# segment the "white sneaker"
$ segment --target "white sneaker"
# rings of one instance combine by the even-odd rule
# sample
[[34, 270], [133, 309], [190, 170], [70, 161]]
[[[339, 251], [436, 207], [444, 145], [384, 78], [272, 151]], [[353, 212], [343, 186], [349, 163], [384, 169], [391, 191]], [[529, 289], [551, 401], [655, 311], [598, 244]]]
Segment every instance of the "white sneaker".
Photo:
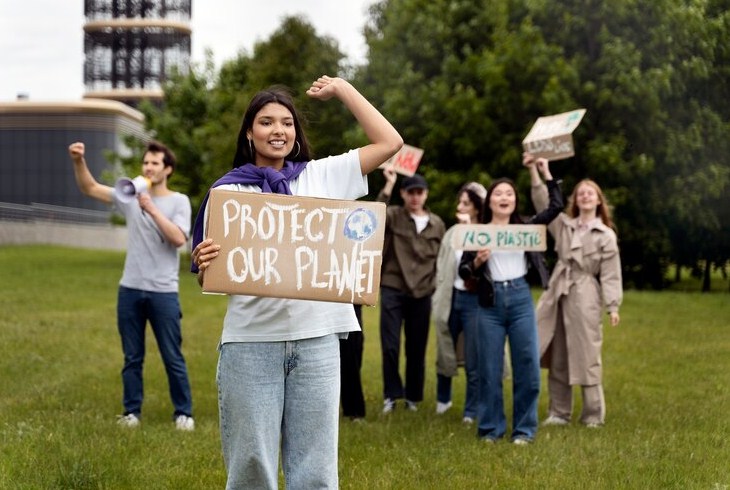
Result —
[[117, 420], [117, 424], [123, 427], [132, 428], [137, 428], [140, 424], [140, 419], [134, 413], [128, 413], [130, 414], [122, 415], [118, 416]]
[[447, 411], [452, 407], [452, 402], [450, 401], [445, 403], [437, 401], [436, 410], [436, 414], [443, 414]]
[[418, 409], [417, 402], [406, 400], [406, 408], [410, 411], [416, 412]]
[[589, 423], [585, 424], [586, 427], [592, 429], [598, 429], [602, 427], [602, 424], [593, 422], [594, 423]]
[[474, 418], [468, 416], [464, 416], [462, 420], [462, 423], [466, 425], [472, 425], [474, 422]]
[[389, 398], [385, 398], [382, 413], [384, 414], [388, 414], [392, 412], [395, 408], [395, 400]]
[[550, 415], [543, 421], [542, 425], [545, 426], [561, 426], [568, 425], [569, 421], [563, 418], [554, 415]]
[[193, 431], [195, 427], [194, 420], [192, 417], [182, 414], [175, 417], [175, 425], [177, 430], [186, 431]]
[[531, 441], [529, 439], [522, 437], [518, 437], [512, 440], [513, 445], [521, 446], [525, 446], [530, 444]]

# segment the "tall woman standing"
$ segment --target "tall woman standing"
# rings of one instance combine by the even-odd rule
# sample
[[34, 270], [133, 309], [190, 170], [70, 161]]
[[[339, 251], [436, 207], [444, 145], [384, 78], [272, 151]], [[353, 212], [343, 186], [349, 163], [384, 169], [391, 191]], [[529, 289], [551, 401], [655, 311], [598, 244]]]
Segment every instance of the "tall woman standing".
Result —
[[[579, 421], [592, 429], [602, 426], [605, 421], [605, 405], [602, 381], [602, 309], [607, 309], [611, 326], [620, 324], [619, 310], [622, 300], [622, 277], [619, 250], [609, 207], [601, 189], [593, 180], [585, 179], [576, 185], [568, 202], [567, 213], [562, 213], [548, 228], [554, 239], [558, 260], [551, 276], [548, 289], [539, 299], [537, 309], [540, 344], [541, 365], [548, 368], [549, 413], [543, 425], [566, 425], [572, 417], [572, 385], [582, 386], [583, 406]], [[539, 209], [546, 205], [547, 190], [534, 166], [541, 166], [543, 161], [526, 154], [523, 161], [531, 170], [533, 203]]]
[[[514, 444], [524, 445], [534, 440], [537, 430], [537, 406], [540, 388], [540, 372], [535, 311], [529, 285], [525, 277], [529, 266], [536, 267], [544, 288], [547, 284], [548, 275], [541, 253], [483, 248], [476, 252], [464, 252], [460, 263], [459, 274], [464, 280], [476, 279], [479, 305], [477, 330], [479, 377], [478, 436], [486, 442], [493, 442], [505, 436], [507, 427], [503, 404], [502, 373], [505, 339], [509, 342], [512, 365], [513, 387], [513, 423], [511, 439]], [[498, 225], [524, 224], [518, 213], [518, 196], [514, 183], [508, 179], [498, 179], [492, 183], [487, 193], [483, 223]], [[529, 224], [548, 224], [561, 212], [563, 202], [559, 184], [553, 180], [548, 164], [546, 160], [537, 167], [547, 182], [549, 197], [549, 207], [525, 222]]]
[[[339, 339], [359, 327], [352, 304], [317, 301], [230, 295], [223, 327], [217, 373], [221, 438], [227, 474], [227, 488], [277, 488], [280, 459], [287, 489], [338, 488], [337, 454], [340, 380]], [[340, 155], [311, 160], [309, 147], [298, 114], [288, 93], [276, 88], [259, 92], [252, 100], [244, 115], [238, 138], [233, 169], [212, 186], [243, 192], [267, 192], [339, 199], [355, 199], [368, 193], [367, 174], [398, 151], [403, 140], [393, 126], [349, 83], [343, 79], [323, 76], [313, 82], [306, 95], [317, 100], [339, 99], [358, 121], [370, 143]], [[194, 226], [192, 259], [200, 284], [212, 260], [219, 260], [220, 246], [209, 239], [204, 239], [203, 226], [206, 209], [204, 204]]]

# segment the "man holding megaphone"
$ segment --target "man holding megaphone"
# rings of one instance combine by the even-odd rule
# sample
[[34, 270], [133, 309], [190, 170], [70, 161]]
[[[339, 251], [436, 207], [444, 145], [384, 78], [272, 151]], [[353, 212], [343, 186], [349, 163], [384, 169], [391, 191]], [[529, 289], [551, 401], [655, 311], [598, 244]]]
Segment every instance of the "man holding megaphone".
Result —
[[83, 194], [108, 204], [113, 204], [125, 217], [128, 230], [128, 244], [123, 274], [119, 286], [117, 308], [117, 320], [124, 356], [124, 366], [122, 370], [124, 414], [117, 421], [126, 428], [140, 425], [143, 396], [143, 379], [142, 370], [145, 352], [145, 332], [148, 319], [155, 336], [166, 371], [174, 410], [173, 419], [179, 430], [193, 430], [192, 400], [186, 365], [181, 349], [182, 340], [180, 320], [182, 316], [178, 295], [179, 257], [178, 248], [186, 243], [190, 232], [191, 208], [189, 198], [185, 195], [168, 189], [167, 180], [174, 170], [175, 156], [162, 142], [149, 142], [143, 157], [142, 175], [134, 179], [120, 179], [115, 187], [99, 184], [91, 174], [85, 160], [85, 145], [81, 142], [72, 143], [69, 148], [77, 184]]

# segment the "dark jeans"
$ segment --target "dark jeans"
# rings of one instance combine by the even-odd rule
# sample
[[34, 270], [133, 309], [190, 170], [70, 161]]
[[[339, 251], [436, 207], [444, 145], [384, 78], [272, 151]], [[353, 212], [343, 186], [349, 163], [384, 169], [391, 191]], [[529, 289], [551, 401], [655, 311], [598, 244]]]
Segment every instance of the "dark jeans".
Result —
[[[340, 360], [341, 384], [341, 392], [340, 396], [342, 405], [343, 415], [347, 417], [365, 417], [366, 411], [361, 379], [361, 371], [364, 343], [364, 335], [362, 331], [357, 332], [350, 332], [347, 339], [343, 339], [339, 340]], [[354, 305], [357, 318], [361, 328], [363, 326], [361, 305]]]
[[145, 354], [145, 336], [146, 324], [148, 320], [155, 336], [167, 375], [171, 400], [174, 405], [174, 416], [182, 414], [192, 416], [192, 398], [185, 361], [181, 349], [182, 340], [180, 320], [182, 316], [177, 293], [158, 293], [128, 288], [120, 285], [118, 295], [117, 314], [119, 331], [124, 355], [124, 364], [122, 376], [124, 390], [123, 403], [125, 414], [132, 413], [139, 415], [141, 411], [143, 398], [143, 366]]
[[[420, 298], [413, 298], [393, 288], [381, 287], [381, 298], [380, 330], [384, 391], [384, 398], [397, 399], [405, 397], [408, 401], [419, 402], [423, 400], [425, 369], [425, 356], [429, 330], [431, 303], [431, 295]], [[405, 389], [399, 373], [399, 365], [401, 324], [405, 335], [405, 352], [406, 360]]]
[[[479, 308], [478, 301], [476, 294], [454, 289], [452, 297], [452, 303], [448, 325], [456, 352], [459, 334], [463, 334], [464, 348], [464, 369], [467, 382], [463, 416], [473, 418], [477, 418], [478, 404], [478, 352], [477, 331], [478, 325], [477, 320]], [[451, 401], [452, 395], [451, 384], [452, 378], [437, 374], [437, 401], [444, 403]]]

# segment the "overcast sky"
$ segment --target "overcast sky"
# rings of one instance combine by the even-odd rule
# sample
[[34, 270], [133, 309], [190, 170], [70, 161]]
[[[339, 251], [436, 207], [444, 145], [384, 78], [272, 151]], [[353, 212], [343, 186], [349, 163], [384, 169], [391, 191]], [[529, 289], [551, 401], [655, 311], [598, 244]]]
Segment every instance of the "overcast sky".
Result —
[[[84, 2], [80, 0], [0, 0], [0, 101], [15, 101], [17, 94], [22, 93], [37, 101], [78, 100], [84, 94], [83, 77], [83, 46]], [[217, 66], [223, 61], [232, 58], [243, 48], [250, 54], [255, 42], [267, 39], [274, 30], [280, 26], [283, 16], [300, 15], [315, 27], [318, 35], [328, 35], [336, 39], [342, 51], [357, 63], [364, 60], [366, 50], [362, 34], [367, 8], [375, 0], [194, 0], [192, 7], [192, 62], [203, 62], [205, 48], [212, 48]]]

